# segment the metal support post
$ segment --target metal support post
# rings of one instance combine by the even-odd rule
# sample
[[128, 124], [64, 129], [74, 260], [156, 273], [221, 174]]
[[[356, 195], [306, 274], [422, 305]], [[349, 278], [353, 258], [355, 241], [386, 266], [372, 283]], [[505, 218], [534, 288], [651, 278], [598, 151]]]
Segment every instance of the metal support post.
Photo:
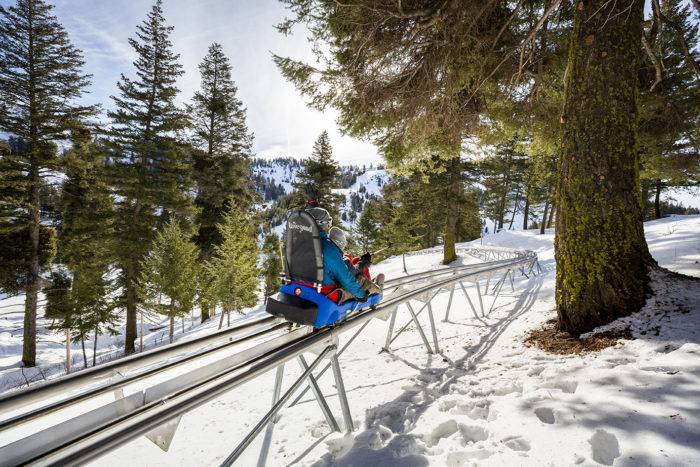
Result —
[[[277, 401], [273, 406], [244, 439], [224, 461], [221, 465], [228, 467], [232, 465], [266, 425], [272, 421], [275, 416], [296, 390], [301, 384], [331, 350], [335, 350], [335, 346], [330, 346], [325, 348], [317, 358], [313, 361], [311, 365], [292, 385]], [[280, 374], [278, 369], [278, 375]]]
[[450, 289], [450, 293], [447, 307], [445, 317], [443, 321], [446, 322], [449, 320], [449, 315], [451, 308], [453, 296], [456, 284], [453, 283]]
[[514, 292], [514, 284], [512, 268], [508, 270], [509, 280], [510, 278], [511, 291]]
[[479, 281], [477, 277], [477, 279], [476, 282], [475, 282], [479, 300], [480, 307], [482, 315], [482, 317], [485, 317], [485, 313], [484, 311], [482, 295], [480, 291]]
[[[366, 321], [348, 341], [344, 345], [341, 349], [336, 352], [336, 355], [339, 357], [349, 346], [354, 340], [364, 329], [371, 321]], [[294, 400], [288, 407], [291, 407], [299, 403], [299, 402], [308, 391], [310, 388], [308, 385]], [[320, 379], [331, 366], [329, 362], [318, 374], [316, 377], [317, 380]]]
[[354, 427], [343, 380], [337, 354], [333, 354], [330, 358], [339, 399], [343, 415], [346, 432], [350, 433], [350, 432], [354, 431]]
[[[272, 405], [274, 406], [279, 400], [284, 373], [284, 364], [282, 364], [277, 367], [276, 372], [273, 394]], [[276, 423], [279, 419], [279, 415], [275, 415], [272, 419], [272, 423]]]
[[486, 282], [485, 287], [484, 295], [488, 295], [488, 291], [490, 283], [490, 280], [491, 276], [489, 275]]
[[[326, 420], [332, 431], [341, 431], [318, 385], [316, 380], [313, 375], [313, 373], [309, 373], [308, 379], [311, 389], [319, 404]], [[302, 370], [306, 371], [309, 367], [303, 355], [299, 355], [298, 359]]]
[[[412, 306], [408, 300], [406, 304], [408, 308], [414, 322], [426, 348], [428, 353], [431, 354], [434, 353], [429, 344], [426, 336], [419, 322], [416, 314], [414, 311]], [[426, 304], [430, 303], [430, 300]], [[425, 304], [424, 307], [425, 309]]]
[[495, 295], [488, 312], [488, 316], [492, 310], [499, 295], [506, 277], [505, 278], [505, 274], [502, 279], [498, 282], [494, 288], [495, 292]]
[[427, 305], [428, 307], [428, 312], [433, 338], [435, 353], [440, 353], [440, 350], [438, 342], [438, 338], [433, 314], [432, 306], [430, 302], [429, 301]]
[[391, 340], [395, 324], [397, 312], [398, 312], [398, 306], [392, 313], [389, 324], [385, 345], [383, 349], [389, 353], [390, 349]]
[[466, 289], [461, 281], [459, 283], [462, 290], [471, 308], [473, 313], [476, 318], [479, 318], [478, 314], [472, 302]]
[[[391, 343], [392, 343], [397, 339], [399, 335], [403, 333], [413, 321], [412, 317], [392, 338], [390, 342]], [[427, 306], [427, 302], [429, 302], [437, 295], [439, 291], [437, 291], [431, 296], [430, 300], [427, 300], [415, 315], [418, 317]]]

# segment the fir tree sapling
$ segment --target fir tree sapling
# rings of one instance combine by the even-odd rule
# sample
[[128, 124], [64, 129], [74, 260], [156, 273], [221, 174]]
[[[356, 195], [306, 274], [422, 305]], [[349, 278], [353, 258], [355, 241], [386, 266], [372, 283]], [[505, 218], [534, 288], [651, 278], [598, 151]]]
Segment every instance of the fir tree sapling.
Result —
[[198, 263], [198, 250], [196, 246], [190, 239], [188, 233], [182, 230], [176, 220], [170, 219], [157, 234], [151, 246], [151, 250], [142, 263], [139, 285], [144, 298], [146, 308], [166, 316], [170, 318], [169, 339], [172, 344], [174, 336], [174, 324], [175, 318], [182, 317], [189, 313], [193, 306], [197, 291]]

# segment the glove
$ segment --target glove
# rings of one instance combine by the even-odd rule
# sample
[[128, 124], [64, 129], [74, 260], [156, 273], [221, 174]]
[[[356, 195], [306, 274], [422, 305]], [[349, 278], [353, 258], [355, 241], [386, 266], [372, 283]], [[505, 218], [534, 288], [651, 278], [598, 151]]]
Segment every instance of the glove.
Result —
[[361, 256], [359, 261], [357, 264], [357, 268], [359, 271], [363, 271], [363, 270], [368, 268], [371, 264], [371, 259], [372, 257], [370, 253], [366, 253]]

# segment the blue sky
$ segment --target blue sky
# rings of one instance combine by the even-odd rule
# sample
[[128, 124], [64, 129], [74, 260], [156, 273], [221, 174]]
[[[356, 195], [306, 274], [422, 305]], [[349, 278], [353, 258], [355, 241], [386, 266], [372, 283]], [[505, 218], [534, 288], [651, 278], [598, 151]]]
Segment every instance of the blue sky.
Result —
[[[380, 162], [376, 148], [369, 143], [340, 135], [335, 124], [335, 111], [319, 112], [308, 108], [300, 95], [281, 75], [271, 60], [271, 53], [312, 60], [309, 44], [302, 29], [297, 29], [292, 37], [281, 36], [273, 26], [285, 18], [286, 10], [277, 0], [164, 0], [164, 11], [167, 22], [175, 28], [172, 38], [176, 52], [180, 53], [185, 72], [179, 83], [182, 103], [188, 101], [199, 85], [198, 65], [212, 42], [220, 42], [232, 62], [234, 79], [239, 87], [239, 96], [247, 107], [248, 125], [255, 135], [254, 151], [260, 156], [267, 157], [287, 155], [301, 157], [309, 156], [314, 141], [322, 130], [329, 130], [336, 160], [342, 164]], [[132, 76], [134, 55], [126, 39], [134, 35], [136, 25], [144, 19], [152, 4], [152, 0], [54, 0], [55, 12], [69, 33], [74, 44], [83, 50], [87, 64], [86, 71], [94, 76], [88, 100], [107, 107], [113, 105], [109, 96], [115, 93], [120, 72]], [[13, 4], [13, 0], [0, 0], [2, 6]]]

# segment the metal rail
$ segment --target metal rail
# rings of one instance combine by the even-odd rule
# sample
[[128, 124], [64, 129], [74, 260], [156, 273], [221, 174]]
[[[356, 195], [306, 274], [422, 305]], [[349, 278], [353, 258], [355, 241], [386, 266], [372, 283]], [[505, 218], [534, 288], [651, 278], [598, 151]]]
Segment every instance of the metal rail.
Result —
[[[102, 408], [80, 416], [85, 419], [71, 425], [74, 430], [66, 433], [50, 428], [0, 448], [0, 458], [12, 465], [29, 462], [45, 465], [82, 463], [91, 460], [120, 445], [160, 427], [190, 410], [286, 362], [320, 346], [327, 348], [337, 346], [337, 336], [359, 325], [365, 326], [370, 319], [393, 311], [392, 324], [398, 305], [461, 282], [471, 278], [490, 277], [499, 272], [506, 271], [499, 283], [499, 291], [509, 271], [515, 268], [533, 269], [537, 256], [531, 252], [498, 251], [489, 257], [496, 261], [453, 268], [445, 268], [402, 278], [387, 283], [396, 288], [378, 307], [358, 312], [336, 326], [312, 332], [310, 328], [300, 328], [245, 351], [209, 365], [116, 401], [108, 413], [97, 414]], [[42, 385], [40, 393], [24, 390], [25, 395], [15, 399], [28, 403], [54, 393]], [[76, 381], [70, 377], [51, 381], [62, 391], [75, 387], [60, 380]], [[216, 340], [201, 338], [181, 343], [178, 352], [194, 342], [212, 342]], [[155, 351], [161, 350], [163, 356], [172, 355], [174, 351], [166, 352], [162, 348], [151, 351], [147, 361], [156, 361]], [[406, 290], [406, 283], [427, 282], [411, 290]], [[42, 415], [38, 409], [31, 418]], [[178, 359], [170, 368], [183, 363]], [[238, 333], [240, 327], [226, 331]], [[432, 318], [432, 311], [427, 300], [429, 312]], [[258, 325], [268, 320], [257, 320]], [[438, 336], [433, 332], [436, 345]], [[7, 395], [0, 402], [7, 402]], [[56, 410], [71, 404], [66, 403]]]

